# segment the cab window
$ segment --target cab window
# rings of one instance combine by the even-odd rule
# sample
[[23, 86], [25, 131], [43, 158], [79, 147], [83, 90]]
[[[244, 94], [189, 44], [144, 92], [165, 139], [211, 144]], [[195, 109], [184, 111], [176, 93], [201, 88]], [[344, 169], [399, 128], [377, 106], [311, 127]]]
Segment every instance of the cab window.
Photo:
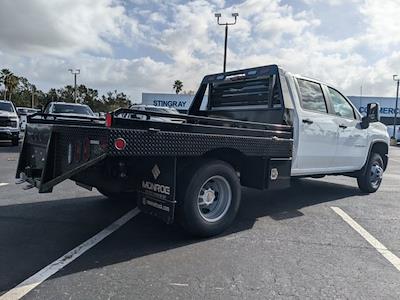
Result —
[[327, 113], [327, 107], [325, 99], [323, 93], [321, 85], [317, 83], [302, 79], [298, 79], [298, 81], [301, 97], [301, 105], [303, 109], [314, 111], [316, 112]]
[[355, 119], [355, 115], [354, 111], [352, 107], [344, 97], [337, 91], [333, 89], [328, 87], [330, 97], [334, 111], [334, 113], [338, 116], [345, 118], [351, 119]]

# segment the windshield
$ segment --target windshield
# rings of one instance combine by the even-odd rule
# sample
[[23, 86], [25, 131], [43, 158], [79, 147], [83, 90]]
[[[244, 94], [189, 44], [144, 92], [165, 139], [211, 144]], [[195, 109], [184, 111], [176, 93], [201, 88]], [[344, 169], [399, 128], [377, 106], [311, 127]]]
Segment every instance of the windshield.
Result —
[[54, 104], [53, 111], [51, 112], [56, 113], [61, 113], [76, 114], [85, 115], [94, 116], [94, 114], [92, 110], [87, 106], [83, 105], [79, 105], [59, 104]]
[[13, 105], [12, 107], [11, 103], [4, 102], [0, 102], [0, 111], [13, 112], [14, 112]]
[[176, 109], [172, 108], [162, 107], [145, 107], [146, 112], [147, 111], [156, 112], [164, 113], [179, 114], [179, 113]]

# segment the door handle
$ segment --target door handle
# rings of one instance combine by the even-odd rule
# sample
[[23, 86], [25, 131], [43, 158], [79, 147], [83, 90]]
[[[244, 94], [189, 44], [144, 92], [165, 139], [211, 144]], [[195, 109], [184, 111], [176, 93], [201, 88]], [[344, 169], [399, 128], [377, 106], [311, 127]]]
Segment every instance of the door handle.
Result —
[[339, 127], [343, 129], [346, 129], [348, 127], [346, 125], [342, 124], [340, 124]]
[[302, 122], [308, 124], [313, 124], [313, 121], [309, 119], [303, 119]]

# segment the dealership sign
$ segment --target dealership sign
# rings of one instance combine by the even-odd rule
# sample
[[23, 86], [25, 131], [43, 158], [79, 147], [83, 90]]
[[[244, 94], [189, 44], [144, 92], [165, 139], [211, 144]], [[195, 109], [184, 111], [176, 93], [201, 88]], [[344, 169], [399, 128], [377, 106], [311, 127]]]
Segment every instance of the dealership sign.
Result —
[[193, 95], [177, 94], [173, 94], [151, 93], [142, 93], [142, 104], [149, 105], [164, 107], [168, 107], [175, 108], [179, 110], [188, 110], [192, 101], [194, 97]]
[[157, 106], [167, 107], [171, 107], [179, 109], [185, 109], [187, 106], [188, 101], [184, 101], [168, 100], [163, 100], [155, 99], [153, 100], [152, 101], [152, 105]]
[[[394, 117], [395, 113], [395, 98], [385, 97], [366, 97], [352, 96], [347, 97], [350, 99], [352, 103], [356, 106], [360, 113], [365, 114], [366, 114], [367, 108], [368, 103], [378, 103], [380, 106], [380, 113], [382, 117]], [[400, 117], [400, 108], [397, 109], [397, 113]]]
[[[388, 116], [388, 117], [396, 115], [395, 114], [395, 108], [391, 107], [380, 107], [380, 114], [384, 116]], [[365, 107], [363, 106], [358, 108], [360, 113], [365, 114], [367, 113], [367, 107]], [[397, 109], [397, 115], [399, 115], [400, 117], [400, 110], [398, 107]]]
[[[142, 104], [149, 105], [164, 107], [170, 107], [175, 108], [181, 111], [187, 111], [192, 103], [194, 96], [192, 95], [177, 94], [157, 93], [142, 93]], [[351, 101], [362, 114], [366, 114], [366, 111], [368, 103], [379, 103], [381, 116], [386, 117], [394, 117], [395, 111], [395, 98], [383, 97], [368, 97], [350, 96], [348, 97]], [[398, 108], [397, 113], [400, 117], [400, 108]]]

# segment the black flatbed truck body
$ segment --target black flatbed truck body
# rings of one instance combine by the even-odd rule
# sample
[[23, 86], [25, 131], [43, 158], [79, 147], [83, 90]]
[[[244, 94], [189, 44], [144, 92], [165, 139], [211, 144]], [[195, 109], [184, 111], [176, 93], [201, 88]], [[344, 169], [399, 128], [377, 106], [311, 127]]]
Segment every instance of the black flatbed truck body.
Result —
[[[279, 79], [276, 66], [264, 67], [206, 76], [203, 80], [188, 115], [176, 115], [128, 109], [119, 109], [110, 114], [105, 124], [100, 120], [75, 117], [56, 116], [39, 113], [29, 117], [16, 175], [39, 189], [40, 193], [51, 192], [55, 185], [70, 178], [88, 189], [94, 187], [114, 192], [137, 193], [137, 201], [141, 210], [161, 218], [168, 223], [173, 222], [177, 199], [176, 195], [180, 188], [180, 177], [184, 170], [195, 161], [207, 158], [214, 158], [228, 162], [239, 174], [242, 185], [261, 189], [272, 188], [283, 188], [289, 186], [293, 143], [292, 136], [292, 127], [283, 124], [285, 110], [279, 86]], [[216, 82], [216, 90], [220, 81], [230, 83], [229, 76], [244, 76], [240, 74], [250, 74], [242, 80], [248, 80], [259, 89], [257, 80], [264, 78], [275, 78], [268, 81], [270, 89], [276, 89], [282, 105], [274, 114], [279, 115], [278, 120], [281, 124], [273, 124], [224, 118], [224, 110], [213, 110], [209, 103], [206, 112], [200, 109], [207, 86]], [[160, 117], [180, 119], [180, 123], [152, 121], [151, 117]], [[132, 118], [137, 115], [145, 115], [147, 120]], [[123, 147], [117, 147], [117, 140], [123, 143]], [[268, 104], [275, 100], [268, 96]], [[236, 109], [239, 114], [246, 114]]]

